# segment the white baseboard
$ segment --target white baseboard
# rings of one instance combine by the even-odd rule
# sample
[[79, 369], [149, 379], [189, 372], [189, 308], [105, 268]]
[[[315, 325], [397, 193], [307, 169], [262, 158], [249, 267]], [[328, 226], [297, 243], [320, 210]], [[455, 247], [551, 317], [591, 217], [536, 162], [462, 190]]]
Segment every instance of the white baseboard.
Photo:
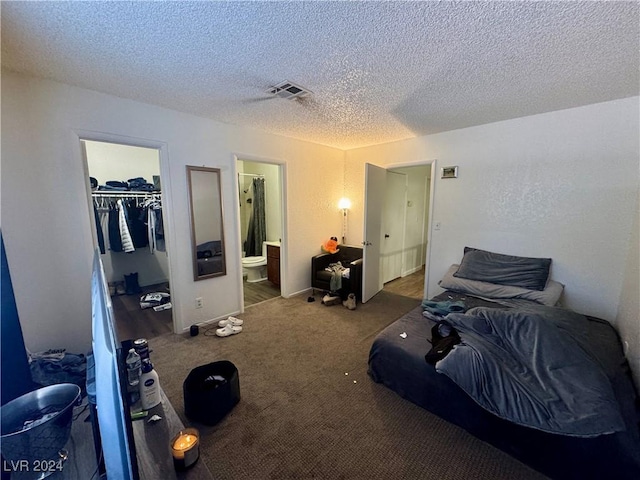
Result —
[[[211, 319], [199, 322], [193, 324], [191, 325], [204, 326], [209, 325], [213, 323], [217, 323], [220, 320], [228, 318], [230, 316], [235, 316], [240, 314], [240, 310], [235, 312], [227, 314]], [[182, 332], [184, 333], [188, 331], [189, 331], [191, 326], [190, 326], [182, 328]]]
[[419, 271], [422, 270], [422, 269], [424, 265], [420, 265], [420, 266], [415, 267], [405, 272], [402, 272], [401, 277], [404, 277], [410, 275]]
[[293, 293], [292, 293], [286, 296], [283, 296], [283, 298], [290, 298], [307, 293], [308, 292], [312, 291], [312, 287], [309, 287]]

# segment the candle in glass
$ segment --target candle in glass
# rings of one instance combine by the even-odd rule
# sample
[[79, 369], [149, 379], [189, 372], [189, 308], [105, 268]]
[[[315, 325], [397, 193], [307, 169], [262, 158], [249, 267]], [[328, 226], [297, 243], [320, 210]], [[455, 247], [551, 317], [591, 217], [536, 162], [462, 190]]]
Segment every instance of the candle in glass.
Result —
[[171, 443], [172, 454], [174, 460], [174, 464], [177, 469], [183, 469], [188, 468], [194, 464], [199, 458], [199, 438], [198, 431], [192, 428], [188, 428], [181, 431], [174, 437]]

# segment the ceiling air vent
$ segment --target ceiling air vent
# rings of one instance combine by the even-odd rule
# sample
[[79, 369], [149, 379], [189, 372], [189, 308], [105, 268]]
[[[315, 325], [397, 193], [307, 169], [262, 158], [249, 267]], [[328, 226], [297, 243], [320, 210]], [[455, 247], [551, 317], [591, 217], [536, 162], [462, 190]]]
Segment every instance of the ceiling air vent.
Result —
[[279, 84], [269, 88], [267, 91], [267, 93], [286, 99], [302, 98], [313, 93], [311, 91], [293, 83], [288, 81], [284, 81]]

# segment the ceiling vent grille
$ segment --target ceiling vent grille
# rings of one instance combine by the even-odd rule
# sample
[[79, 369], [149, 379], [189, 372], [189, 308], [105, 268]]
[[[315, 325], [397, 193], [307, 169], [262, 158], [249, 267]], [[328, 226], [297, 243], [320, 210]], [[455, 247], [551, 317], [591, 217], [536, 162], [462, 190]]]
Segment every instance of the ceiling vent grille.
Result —
[[309, 90], [304, 88], [289, 81], [284, 81], [268, 89], [267, 93], [286, 99], [302, 98], [313, 93]]

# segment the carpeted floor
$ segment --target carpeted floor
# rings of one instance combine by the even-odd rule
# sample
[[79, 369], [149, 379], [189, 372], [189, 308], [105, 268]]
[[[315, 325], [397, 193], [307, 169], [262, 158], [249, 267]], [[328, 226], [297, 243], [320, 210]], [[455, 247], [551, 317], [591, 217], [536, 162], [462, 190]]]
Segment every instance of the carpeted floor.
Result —
[[[277, 298], [249, 308], [241, 317], [245, 320], [243, 333], [225, 338], [216, 337], [213, 330], [195, 337], [169, 334], [151, 340], [152, 356], [162, 386], [184, 423], [198, 428], [202, 434], [201, 454], [216, 480], [233, 479], [539, 479], [544, 477], [500, 451], [407, 401], [370, 379], [367, 374], [368, 351], [375, 336], [380, 330], [419, 304], [418, 300], [383, 291], [353, 312], [339, 305], [328, 307], [321, 304], [319, 296], [310, 304], [305, 295], [289, 299]], [[192, 422], [184, 416], [182, 382], [192, 368], [221, 359], [230, 360], [238, 367], [242, 400], [217, 426], [210, 427]]]

